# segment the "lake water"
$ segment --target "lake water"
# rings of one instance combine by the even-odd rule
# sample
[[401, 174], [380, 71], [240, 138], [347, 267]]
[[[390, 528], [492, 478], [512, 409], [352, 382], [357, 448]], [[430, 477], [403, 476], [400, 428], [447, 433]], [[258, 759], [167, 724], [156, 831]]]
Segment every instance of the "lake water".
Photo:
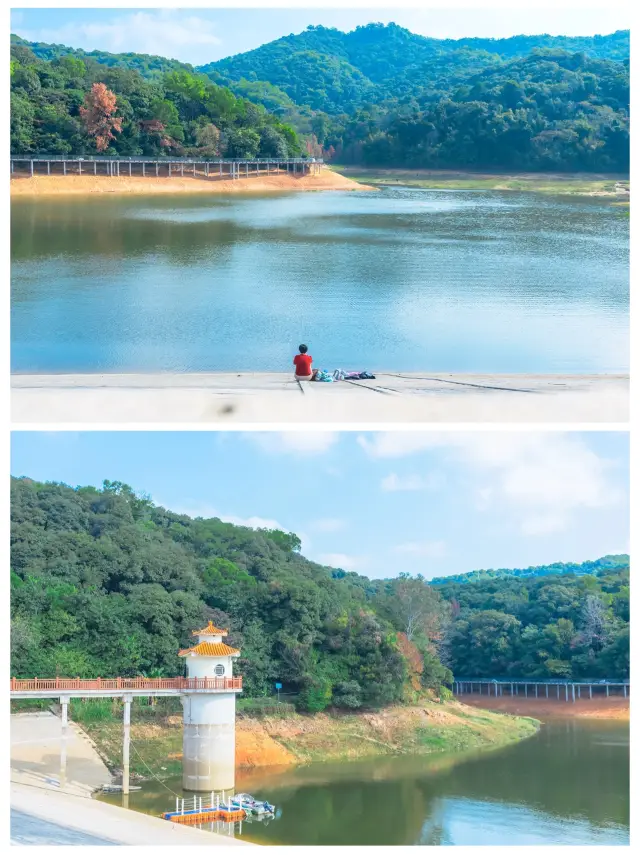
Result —
[[[245, 791], [274, 804], [279, 812], [272, 821], [236, 824], [233, 836], [263, 844], [328, 845], [579, 845], [629, 844], [629, 724], [602, 721], [566, 720], [546, 724], [535, 737], [503, 749], [471, 755], [378, 758], [360, 762], [318, 763], [292, 770], [251, 772], [238, 775], [237, 791]], [[174, 797], [159, 782], [147, 782], [141, 791], [130, 793], [129, 807], [156, 815], [175, 808]], [[180, 779], [169, 779], [165, 784], [182, 795]], [[118, 804], [118, 797], [110, 796], [106, 799]]]
[[627, 211], [604, 199], [493, 191], [439, 191], [391, 188], [375, 192], [333, 192], [271, 196], [205, 197], [200, 196], [20, 199], [12, 203], [12, 369], [17, 372], [61, 372], [289, 370], [298, 343], [308, 342], [317, 367], [398, 371], [465, 372], [625, 372], [628, 368], [628, 262], [629, 221]]

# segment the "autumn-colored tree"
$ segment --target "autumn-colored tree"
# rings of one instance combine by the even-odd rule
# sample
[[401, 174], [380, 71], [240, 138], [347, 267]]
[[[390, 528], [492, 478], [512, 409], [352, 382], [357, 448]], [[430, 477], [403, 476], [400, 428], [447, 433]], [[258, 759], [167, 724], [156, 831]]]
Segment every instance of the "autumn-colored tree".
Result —
[[120, 133], [122, 129], [122, 118], [114, 115], [117, 107], [116, 95], [102, 83], [94, 83], [90, 91], [85, 96], [85, 106], [80, 107], [80, 114], [89, 135], [94, 138], [97, 151], [105, 151], [111, 140], [115, 138], [114, 131]]
[[419, 691], [422, 687], [421, 680], [421, 675], [424, 670], [424, 666], [423, 657], [415, 644], [408, 639], [407, 635], [403, 632], [397, 632], [397, 641], [398, 647], [405, 661], [407, 669], [407, 673], [412, 687], [415, 691]]

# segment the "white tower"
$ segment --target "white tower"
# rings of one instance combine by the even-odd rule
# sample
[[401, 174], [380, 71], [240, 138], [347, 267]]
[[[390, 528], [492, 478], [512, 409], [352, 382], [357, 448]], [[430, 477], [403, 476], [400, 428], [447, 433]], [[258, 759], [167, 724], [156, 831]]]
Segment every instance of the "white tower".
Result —
[[203, 792], [234, 789], [235, 784], [235, 706], [236, 694], [242, 690], [242, 677], [233, 677], [232, 668], [233, 658], [240, 656], [240, 651], [227, 645], [222, 639], [228, 634], [226, 630], [217, 629], [210, 621], [208, 626], [192, 633], [199, 639], [194, 647], [178, 652], [186, 661], [188, 682], [182, 698], [183, 708], [183, 788], [188, 791]]

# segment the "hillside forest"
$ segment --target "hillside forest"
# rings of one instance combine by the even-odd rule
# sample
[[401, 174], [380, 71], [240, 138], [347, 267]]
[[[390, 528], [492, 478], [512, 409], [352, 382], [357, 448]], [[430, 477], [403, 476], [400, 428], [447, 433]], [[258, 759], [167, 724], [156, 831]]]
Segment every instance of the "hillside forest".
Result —
[[230, 643], [242, 649], [236, 670], [244, 676], [244, 696], [254, 699], [272, 695], [277, 680], [303, 712], [328, 708], [369, 709], [415, 700], [430, 688], [445, 694], [454, 677], [535, 677], [541, 679], [623, 679], [629, 677], [629, 573], [627, 556], [608, 556], [589, 572], [545, 573], [523, 577], [514, 575], [428, 584], [422, 576], [376, 580], [309, 561], [300, 553], [300, 539], [291, 532], [240, 527], [217, 519], [192, 518], [166, 510], [122, 482], [105, 481], [101, 488], [42, 483], [22, 476], [11, 480], [11, 675], [18, 677], [176, 676], [184, 672], [177, 652], [192, 643], [191, 633], [210, 619], [230, 630]]
[[[434, 39], [418, 35], [396, 25], [368, 24], [347, 33], [319, 26], [272, 41], [254, 50], [197, 67], [158, 57], [76, 50], [64, 46], [28, 42], [12, 35], [12, 152], [40, 152], [69, 145], [65, 152], [91, 151], [79, 112], [92, 83], [103, 82], [120, 100], [114, 116], [122, 117], [123, 130], [112, 143], [114, 153], [159, 154], [213, 147], [225, 152], [226, 134], [243, 145], [271, 152], [277, 133], [290, 146], [337, 163], [377, 167], [627, 172], [629, 168], [629, 31], [590, 37], [515, 36], [507, 39]], [[209, 128], [212, 124], [222, 136], [221, 144]]]

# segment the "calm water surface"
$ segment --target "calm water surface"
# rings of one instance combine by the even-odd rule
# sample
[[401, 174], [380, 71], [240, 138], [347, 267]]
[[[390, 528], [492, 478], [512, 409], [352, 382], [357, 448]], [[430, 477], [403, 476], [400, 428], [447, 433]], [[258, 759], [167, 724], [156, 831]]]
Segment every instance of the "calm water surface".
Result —
[[414, 371], [525, 372], [605, 372], [628, 370], [628, 216], [607, 200], [493, 191], [432, 191], [392, 188], [376, 192], [333, 192], [262, 197], [161, 197], [16, 200], [12, 206], [12, 368], [19, 372], [287, 370], [299, 342], [307, 341], [318, 367]]
[[[582, 720], [547, 723], [535, 737], [507, 748], [483, 754], [425, 757], [378, 758], [361, 762], [315, 764], [290, 771], [252, 773], [238, 776], [237, 789], [268, 800], [278, 807], [278, 817], [268, 822], [245, 822], [235, 828], [235, 836], [265, 844], [330, 845], [424, 845], [629, 844], [629, 725], [616, 722], [591, 722]], [[157, 815], [176, 806], [172, 795], [158, 783], [152, 781], [130, 795], [130, 807]], [[175, 791], [181, 793], [179, 779], [165, 782]]]

